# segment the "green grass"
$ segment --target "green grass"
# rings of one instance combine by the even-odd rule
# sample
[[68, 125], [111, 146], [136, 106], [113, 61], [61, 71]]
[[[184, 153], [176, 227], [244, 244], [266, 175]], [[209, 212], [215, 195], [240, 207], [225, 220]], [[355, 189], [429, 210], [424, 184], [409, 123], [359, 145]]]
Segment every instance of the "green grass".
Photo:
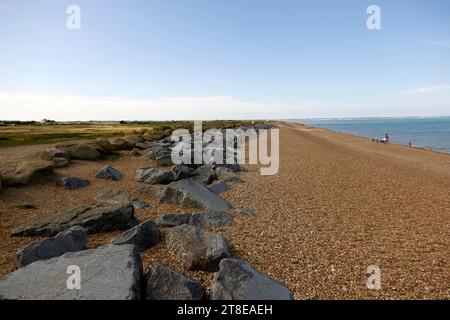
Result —
[[[157, 137], [161, 136], [164, 131], [169, 129], [174, 130], [180, 128], [185, 128], [193, 131], [193, 121], [169, 121], [159, 122], [155, 121], [143, 122], [136, 121], [123, 123], [115, 122], [75, 123], [65, 123], [53, 125], [26, 124], [22, 125], [18, 124], [12, 125], [0, 126], [0, 148], [29, 145], [54, 143], [73, 140], [88, 140], [103, 137], [110, 137], [127, 135], [132, 134], [142, 134], [149, 131]], [[248, 125], [253, 122], [250, 121], [215, 120], [217, 121], [203, 121], [203, 130], [211, 128], [230, 128], [242, 125]]]

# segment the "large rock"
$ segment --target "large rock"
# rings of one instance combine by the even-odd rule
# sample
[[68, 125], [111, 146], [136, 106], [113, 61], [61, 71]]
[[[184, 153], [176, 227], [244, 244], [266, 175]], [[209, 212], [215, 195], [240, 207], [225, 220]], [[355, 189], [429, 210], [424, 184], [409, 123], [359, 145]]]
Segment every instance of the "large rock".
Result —
[[159, 243], [159, 233], [157, 225], [152, 221], [148, 220], [132, 228], [117, 236], [112, 240], [112, 244], [120, 245], [125, 244], [132, 244], [138, 247], [139, 250], [142, 251], [151, 247]]
[[28, 183], [35, 174], [42, 172], [49, 172], [53, 171], [54, 165], [53, 160], [44, 159], [38, 156], [34, 155], [30, 155], [20, 159], [12, 159], [0, 163], [0, 175], [2, 178], [2, 184], [5, 186], [20, 184], [24, 184]]
[[71, 156], [69, 151], [65, 149], [61, 148], [48, 148], [47, 150], [48, 156], [54, 158], [54, 157], [61, 158], [66, 158], [64, 159], [70, 160]]
[[182, 225], [174, 228], [167, 229], [165, 236], [166, 246], [183, 266], [186, 270], [199, 270], [204, 269], [206, 258], [206, 248], [203, 231], [199, 228], [188, 225]]
[[155, 221], [158, 226], [164, 228], [170, 228], [189, 223], [191, 218], [191, 214], [190, 214], [168, 213], [167, 214], [163, 214], [158, 217]]
[[211, 298], [214, 300], [293, 300], [293, 295], [291, 291], [280, 282], [271, 278], [268, 276], [258, 272], [248, 263], [244, 261], [235, 259], [223, 259], [220, 263], [220, 270], [215, 274], [211, 289]]
[[205, 235], [201, 228], [185, 224], [168, 229], [166, 229], [165, 237], [166, 245], [169, 250], [182, 265], [186, 270], [202, 270], [215, 271], [219, 268], [219, 264], [222, 259], [230, 256], [230, 252], [228, 244], [226, 240], [222, 235], [213, 233], [207, 233], [205, 239]]
[[173, 182], [166, 187], [160, 198], [160, 202], [164, 202], [181, 205], [188, 208], [202, 208], [215, 211], [224, 211], [230, 209], [231, 207], [226, 201], [210, 191], [204, 186], [198, 182], [192, 179], [185, 179], [175, 182]]
[[215, 178], [216, 177], [215, 172], [212, 166], [210, 165], [203, 165], [195, 170], [195, 176], [193, 179], [204, 185], [210, 184]]
[[151, 300], [201, 300], [204, 294], [204, 287], [201, 283], [186, 276], [180, 272], [174, 269], [155, 261], [146, 277], [147, 281], [147, 294], [146, 299]]
[[114, 152], [115, 151], [115, 147], [108, 139], [104, 138], [98, 138], [95, 140], [87, 143], [85, 144], [97, 150], [99, 153], [104, 154], [109, 154]]
[[159, 166], [168, 167], [173, 165], [174, 164], [172, 160], [172, 158], [170, 154], [166, 155], [158, 156], [155, 160], [155, 161]]
[[99, 158], [100, 156], [100, 152], [98, 151], [93, 147], [89, 146], [85, 144], [61, 144], [63, 145], [58, 145], [55, 147], [64, 149], [68, 151], [72, 159], [89, 160], [94, 160]]
[[152, 168], [141, 168], [136, 170], [135, 180], [146, 183], [151, 184], [167, 184], [173, 181], [174, 177], [172, 172], [168, 170], [163, 171], [158, 169]]
[[208, 233], [206, 239], [206, 258], [208, 267], [212, 270], [217, 271], [219, 268], [220, 260], [231, 257], [230, 249], [227, 241], [223, 235], [216, 233]]
[[170, 170], [171, 170], [174, 176], [174, 180], [176, 181], [179, 180], [193, 177], [195, 174], [195, 169], [192, 168], [185, 165], [179, 164], [177, 165], [173, 165]]
[[[141, 299], [142, 265], [138, 249], [132, 245], [109, 245], [103, 247], [71, 253], [66, 253], [65, 255], [47, 260], [35, 262], [3, 277], [0, 281], [0, 299], [21, 300], [126, 300]], [[73, 288], [69, 290], [67, 285], [75, 274], [68, 273], [68, 266], [79, 266], [81, 283], [80, 289]]]
[[56, 185], [61, 186], [66, 189], [71, 190], [75, 189], [89, 185], [89, 180], [84, 179], [76, 177], [62, 177], [58, 179], [57, 178]]
[[220, 227], [229, 226], [233, 224], [234, 218], [230, 215], [225, 212], [215, 211], [207, 211], [205, 212], [195, 213], [191, 215], [189, 222], [191, 225], [202, 228]]
[[85, 205], [71, 208], [61, 211], [51, 213], [43, 216], [32, 222], [12, 231], [12, 236], [54, 236], [59, 232], [67, 229], [73, 226], [81, 226], [85, 228], [88, 233], [94, 233], [126, 229], [130, 228], [138, 224], [134, 216], [134, 206], [130, 203], [122, 203], [124, 204], [110, 205], [106, 206], [98, 204]]
[[169, 155], [170, 157], [171, 153], [170, 144], [160, 143], [153, 143], [148, 154], [149, 159], [154, 160], [158, 159], [157, 158]]
[[18, 250], [15, 257], [15, 265], [19, 268], [39, 260], [44, 260], [62, 255], [68, 252], [73, 252], [83, 250], [85, 247], [87, 238], [85, 229], [79, 226], [75, 226], [59, 233], [54, 237], [41, 240], [25, 246]]
[[106, 166], [97, 171], [98, 172], [94, 175], [98, 178], [106, 179], [116, 181], [121, 180], [123, 176], [123, 174], [119, 172], [119, 171], [108, 165]]
[[112, 141], [111, 143], [115, 150], [129, 150], [133, 148], [133, 146], [126, 140], [122, 138], [117, 138], [113, 140]]

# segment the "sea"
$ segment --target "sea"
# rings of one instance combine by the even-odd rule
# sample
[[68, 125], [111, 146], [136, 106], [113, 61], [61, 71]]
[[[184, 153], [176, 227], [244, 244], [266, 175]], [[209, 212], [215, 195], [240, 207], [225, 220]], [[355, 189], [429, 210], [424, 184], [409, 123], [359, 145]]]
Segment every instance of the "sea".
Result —
[[450, 117], [424, 117], [394, 118], [357, 118], [335, 119], [296, 119], [288, 121], [302, 123], [314, 127], [325, 128], [331, 130], [377, 139], [381, 139], [385, 133], [388, 133], [391, 141], [397, 143], [406, 145], [410, 144], [417, 147], [431, 148], [433, 150], [441, 152], [450, 153]]

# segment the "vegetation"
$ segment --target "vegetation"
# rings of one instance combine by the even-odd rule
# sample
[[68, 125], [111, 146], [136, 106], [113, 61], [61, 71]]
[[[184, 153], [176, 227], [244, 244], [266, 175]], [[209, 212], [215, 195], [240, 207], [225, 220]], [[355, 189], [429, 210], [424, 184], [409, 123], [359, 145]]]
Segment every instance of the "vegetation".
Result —
[[[41, 124], [37, 122], [20, 122], [16, 121], [12, 122], [3, 121], [0, 127], [0, 148], [25, 145], [53, 143], [72, 140], [87, 140], [102, 137], [108, 137], [121, 136], [131, 134], [142, 134], [146, 132], [152, 133], [156, 136], [161, 136], [164, 131], [170, 129], [185, 128], [193, 131], [193, 121], [131, 121], [109, 122], [72, 122], [56, 123], [48, 125]], [[253, 121], [214, 120], [216, 121], [203, 121], [203, 130], [211, 128], [230, 128], [243, 125], [250, 125]]]

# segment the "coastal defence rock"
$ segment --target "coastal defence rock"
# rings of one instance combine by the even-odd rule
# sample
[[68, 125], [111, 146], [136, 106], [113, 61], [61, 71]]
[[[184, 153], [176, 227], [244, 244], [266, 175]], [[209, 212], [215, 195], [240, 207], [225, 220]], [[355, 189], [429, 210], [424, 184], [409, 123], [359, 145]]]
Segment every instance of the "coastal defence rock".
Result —
[[114, 181], [118, 181], [122, 179], [123, 175], [122, 173], [112, 167], [108, 165], [106, 166], [97, 171], [98, 172], [94, 175], [98, 178], [100, 178]]
[[168, 213], [167, 214], [163, 214], [158, 217], [155, 221], [158, 226], [162, 228], [169, 228], [179, 226], [184, 224], [188, 224], [191, 218], [191, 214], [190, 214]]
[[54, 167], [53, 161], [51, 160], [44, 159], [36, 155], [31, 155], [20, 159], [13, 159], [0, 163], [0, 175], [2, 178], [2, 185], [7, 186], [21, 184], [25, 184], [29, 182], [34, 175], [40, 172], [48, 172], [53, 171]]
[[12, 231], [12, 236], [53, 236], [62, 231], [74, 226], [80, 226], [85, 228], [88, 233], [94, 233], [125, 229], [130, 228], [138, 224], [134, 216], [134, 206], [130, 203], [122, 203], [124, 204], [110, 205], [106, 206], [97, 204], [85, 205], [71, 208], [61, 211], [50, 213], [41, 217], [34, 221]]
[[174, 179], [174, 175], [173, 175], [172, 171], [167, 170], [163, 171], [155, 168], [141, 168], [136, 170], [136, 173], [135, 180], [139, 182], [142, 182], [150, 184], [167, 184], [171, 183]]
[[[107, 245], [100, 248], [68, 253], [48, 260], [38, 261], [0, 278], [0, 299], [19, 300], [132, 300], [141, 298], [142, 265], [138, 249], [132, 245]], [[78, 266], [81, 277], [80, 289], [68, 289], [67, 285], [68, 279], [71, 275], [68, 266]], [[71, 271], [73, 276], [75, 271]]]
[[177, 164], [179, 165], [173, 165], [170, 170], [171, 170], [174, 176], [174, 180], [176, 181], [179, 180], [193, 177], [195, 174], [195, 169], [185, 165]]
[[211, 165], [203, 165], [195, 170], [195, 176], [193, 179], [204, 185], [210, 184], [216, 177], [215, 171]]
[[203, 228], [221, 227], [233, 225], [234, 219], [232, 216], [225, 212], [215, 211], [206, 211], [192, 214], [188, 224], [198, 227]]
[[130, 229], [115, 237], [110, 243], [118, 245], [127, 244], [132, 244], [136, 246], [140, 251], [147, 249], [159, 243], [159, 233], [157, 225], [151, 220], [148, 220]]
[[56, 185], [57, 185], [69, 190], [73, 190], [82, 187], [86, 186], [90, 184], [89, 180], [84, 179], [76, 177], [62, 177], [58, 179], [57, 178]]
[[294, 300], [292, 292], [280, 282], [271, 278], [268, 276], [258, 272], [247, 262], [235, 259], [222, 259], [220, 263], [220, 270], [215, 274], [211, 289], [211, 296], [212, 300]]
[[200, 282], [190, 278], [178, 271], [170, 267], [164, 265], [158, 262], [155, 262], [146, 276], [147, 281], [146, 300], [201, 300], [205, 291], [204, 287]]
[[163, 203], [165, 202], [174, 204], [178, 204], [184, 207], [191, 208], [201, 208], [216, 211], [226, 211], [232, 207], [224, 200], [210, 191], [200, 183], [190, 178], [191, 179], [185, 179], [170, 183], [165, 189], [162, 194], [159, 201]]
[[166, 245], [167, 247], [181, 263], [186, 270], [200, 270], [204, 268], [206, 256], [205, 255], [206, 249], [203, 231], [199, 228], [188, 225], [183, 225], [173, 228], [167, 229], [165, 236]]
[[100, 152], [95, 148], [85, 144], [59, 144], [61, 145], [56, 145], [56, 149], [57, 148], [63, 149], [69, 152], [71, 160], [72, 159], [85, 160], [94, 160], [100, 158]]
[[230, 189], [230, 188], [226, 182], [224, 181], [216, 181], [211, 184], [207, 186], [208, 190], [214, 193], [215, 194], [219, 194], [226, 191]]
[[18, 250], [15, 257], [15, 263], [16, 267], [20, 268], [39, 260], [44, 260], [62, 255], [68, 252], [73, 252], [83, 250], [85, 247], [87, 238], [85, 229], [79, 226], [75, 226], [59, 233], [54, 237], [41, 240], [41, 241], [34, 242], [23, 247]]
[[183, 266], [187, 270], [202, 270], [215, 271], [219, 268], [219, 264], [222, 259], [230, 256], [230, 252], [228, 244], [226, 240], [222, 235], [213, 233], [206, 233], [206, 237], [201, 228], [185, 224], [175, 227], [166, 230], [165, 237], [166, 245], [169, 250]]

